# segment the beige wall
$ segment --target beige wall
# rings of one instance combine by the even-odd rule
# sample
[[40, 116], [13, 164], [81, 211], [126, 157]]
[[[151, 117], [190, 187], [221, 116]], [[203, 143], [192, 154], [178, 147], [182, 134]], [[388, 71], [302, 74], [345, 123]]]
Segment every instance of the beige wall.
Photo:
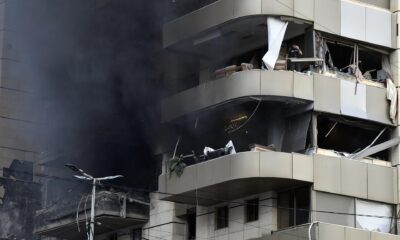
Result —
[[361, 198], [389, 203], [398, 203], [397, 188], [397, 169], [393, 167], [380, 166], [374, 164], [359, 162], [342, 158], [332, 157], [321, 155], [314, 155], [314, 189], [316, 190]]
[[[314, 109], [317, 111], [363, 118], [382, 123], [392, 125], [389, 115], [388, 110], [389, 105], [386, 99], [386, 89], [373, 86], [366, 85], [366, 96], [363, 100], [365, 105], [365, 116], [360, 116], [347, 112], [341, 111], [349, 102], [340, 100], [345, 94], [341, 89], [341, 85], [343, 81], [350, 82], [350, 81], [334, 77], [329, 77], [324, 75], [318, 74], [307, 75], [290, 71], [272, 71], [252, 70], [248, 71], [238, 72], [230, 76], [216, 80], [211, 80], [194, 88], [189, 89], [167, 98], [161, 103], [161, 121], [166, 122], [187, 114], [238, 98], [254, 96], [276, 96], [288, 98], [294, 98], [309, 101], [314, 101]], [[355, 81], [352, 81], [355, 87]]]
[[164, 25], [164, 46], [167, 47], [185, 39], [192, 37], [199, 33], [215, 27], [219, 25], [245, 16], [247, 17], [257, 15], [270, 15], [291, 16], [305, 20], [314, 22], [315, 29], [325, 32], [388, 47], [392, 47], [392, 26], [392, 16], [391, 12], [388, 8], [387, 0], [378, 1], [372, 0], [359, 1], [347, 0], [302, 0], [300, 5], [299, 1], [291, 0], [221, 0], [188, 14]]
[[[255, 191], [260, 190], [253, 188], [263, 180], [265, 184], [259, 186], [269, 186], [270, 190], [281, 186], [273, 179], [288, 180], [295, 180], [287, 183], [291, 186], [295, 186], [297, 181], [312, 182], [315, 190], [364, 199], [394, 204], [398, 204], [398, 191], [397, 168], [384, 166], [342, 158], [326, 156], [318, 154], [313, 157], [304, 155], [273, 152], [246, 152], [237, 154], [225, 156], [198, 164], [186, 167], [182, 176], [178, 177], [174, 175], [164, 174], [159, 177], [159, 191], [174, 194], [192, 195], [196, 189], [202, 190], [196, 193], [204, 198], [225, 199], [232, 197], [243, 197], [249, 195], [249, 190]], [[230, 189], [238, 184], [239, 179], [246, 180], [233, 192], [222, 193], [219, 188]], [[190, 198], [183, 201], [194, 201]], [[174, 199], [167, 195], [167, 199]]]
[[150, 199], [151, 203], [150, 210], [149, 222], [143, 226], [142, 231], [142, 236], [147, 239], [153, 239], [176, 240], [186, 240], [185, 236], [186, 232], [186, 222], [182, 219], [177, 217], [176, 214], [177, 210], [182, 206], [171, 202], [163, 201], [159, 200], [160, 196], [156, 193], [150, 194]]
[[[277, 209], [269, 206], [276, 206], [276, 194], [273, 192], [268, 192], [257, 195], [249, 196], [243, 199], [236, 199], [231, 203], [228, 204], [229, 210], [229, 216], [228, 227], [223, 229], [215, 229], [215, 206], [207, 207], [197, 207], [199, 216], [197, 219], [196, 233], [197, 239], [231, 239], [240, 240], [256, 238], [266, 235], [277, 229]], [[260, 201], [259, 212], [259, 220], [247, 223], [245, 221], [245, 205], [239, 205], [248, 199], [253, 199], [257, 197]]]

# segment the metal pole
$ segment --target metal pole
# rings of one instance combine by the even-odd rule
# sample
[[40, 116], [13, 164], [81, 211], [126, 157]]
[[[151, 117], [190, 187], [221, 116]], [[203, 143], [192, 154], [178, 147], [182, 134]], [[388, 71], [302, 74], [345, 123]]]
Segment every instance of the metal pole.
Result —
[[96, 179], [93, 179], [92, 195], [91, 204], [91, 212], [90, 227], [89, 240], [94, 240], [94, 231], [95, 213], [95, 203], [96, 185]]

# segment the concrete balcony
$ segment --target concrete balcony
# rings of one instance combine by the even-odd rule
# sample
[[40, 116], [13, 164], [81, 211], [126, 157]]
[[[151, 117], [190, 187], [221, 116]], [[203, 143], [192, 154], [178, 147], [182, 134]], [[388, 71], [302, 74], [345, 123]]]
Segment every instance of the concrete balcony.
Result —
[[310, 224], [307, 224], [273, 232], [271, 236], [261, 237], [263, 238], [253, 239], [254, 240], [299, 240], [304, 239], [317, 240], [329, 240], [333, 239], [338, 240], [399, 240], [400, 236], [398, 235], [376, 232], [359, 229], [337, 225], [319, 222], [312, 224], [311, 233], [311, 239], [309, 237], [309, 232]]
[[[138, 204], [129, 200], [130, 196], [106, 192], [99, 192], [96, 196], [96, 204], [95, 221], [100, 224], [96, 225], [95, 230], [95, 235], [98, 235], [133, 226], [143, 225], [149, 220], [149, 210], [147, 206]], [[53, 237], [65, 239], [86, 239], [85, 210], [90, 219], [90, 198], [85, 208], [82, 202], [80, 206], [78, 221], [76, 218], [76, 214], [78, 206], [78, 202], [67, 204], [58, 204], [48, 209], [44, 209], [37, 212], [35, 218], [35, 234], [48, 237]], [[80, 231], [79, 233], [77, 223], [79, 225]]]
[[314, 110], [317, 111], [359, 118], [389, 125], [393, 125], [389, 118], [389, 103], [386, 99], [386, 89], [384, 88], [362, 84], [358, 84], [357, 89], [360, 94], [357, 98], [353, 98], [356, 85], [354, 80], [349, 80], [317, 74], [313, 74], [309, 75], [290, 71], [275, 71], [251, 70], [235, 73], [227, 77], [210, 81], [193, 88], [186, 90], [163, 100], [161, 104], [161, 122], [168, 122], [180, 117], [218, 105], [223, 104], [240, 99], [249, 99], [249, 97], [263, 97], [264, 100], [275, 100], [289, 102], [314, 102]]
[[[375, 6], [358, 1], [334, 0], [306, 0], [302, 1], [288, 0], [220, 0], [170, 22], [164, 25], [163, 34], [163, 44], [165, 48], [172, 48], [182, 50], [199, 46], [200, 39], [205, 39], [222, 38], [236, 35], [238, 39], [247, 29], [242, 27], [248, 23], [253, 27], [248, 29], [252, 29], [253, 36], [263, 36], [255, 33], [257, 32], [261, 33], [262, 29], [266, 30], [265, 19], [266, 16], [283, 16], [297, 19], [301, 21], [313, 23], [315, 29], [335, 35], [366, 42], [386, 47], [394, 48], [394, 34], [396, 25], [392, 23], [392, 16], [391, 11], [385, 8], [387, 4], [382, 4], [385, 6]], [[292, 32], [289, 28], [287, 32]]]
[[163, 174], [159, 176], [159, 192], [167, 193], [161, 199], [170, 201], [190, 204], [211, 205], [237, 199], [251, 195], [282, 188], [314, 184], [314, 190], [393, 204], [398, 203], [397, 178], [397, 168], [384, 166], [348, 159], [317, 154], [313, 156], [293, 153], [271, 152], [244, 152], [225, 156], [186, 167], [181, 178], [175, 175]]
[[212, 205], [217, 203], [240, 198], [246, 196], [291, 186], [304, 185], [312, 182], [313, 176], [312, 168], [313, 162], [311, 157], [286, 153], [274, 152], [244, 152], [233, 155], [229, 155], [190, 166], [185, 168], [183, 175], [179, 178], [174, 175], [164, 174], [159, 177], [159, 191], [173, 194], [170, 196], [166, 194], [164, 200], [196, 204], [196, 200], [202, 205]]

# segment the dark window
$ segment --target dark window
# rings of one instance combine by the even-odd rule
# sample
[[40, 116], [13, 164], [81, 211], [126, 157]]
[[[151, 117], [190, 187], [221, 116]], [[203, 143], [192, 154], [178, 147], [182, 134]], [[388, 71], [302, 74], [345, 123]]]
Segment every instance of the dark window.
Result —
[[245, 209], [246, 217], [246, 222], [250, 222], [255, 221], [259, 219], [259, 200], [257, 199], [254, 199], [246, 201], [246, 211]]
[[113, 234], [108, 237], [108, 240], [117, 240], [118, 238], [118, 234], [116, 233]]
[[196, 239], [196, 208], [192, 208], [187, 210], [187, 214], [188, 232], [188, 238], [189, 240]]
[[293, 190], [278, 193], [278, 228], [284, 228], [304, 224], [309, 222], [310, 198], [310, 190], [310, 187], [301, 188]]
[[140, 228], [136, 229], [134, 229], [132, 233], [132, 240], [142, 240], [142, 229]]
[[228, 227], [229, 210], [227, 206], [223, 206], [225, 207], [220, 207], [216, 209], [215, 215], [216, 229], [219, 229]]

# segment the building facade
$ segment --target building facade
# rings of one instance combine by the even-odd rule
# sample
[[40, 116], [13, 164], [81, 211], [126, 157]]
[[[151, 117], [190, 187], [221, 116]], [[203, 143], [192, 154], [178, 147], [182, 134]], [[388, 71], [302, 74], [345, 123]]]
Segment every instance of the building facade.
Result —
[[399, 152], [398, 107], [399, 65], [398, 14], [400, 2], [392, 0], [375, 1], [369, 0], [220, 0], [216, 1], [170, 1], [163, 30], [164, 62], [164, 77], [170, 95], [161, 102], [161, 121], [170, 137], [164, 141], [163, 170], [159, 178], [159, 192], [153, 195], [149, 221], [142, 231], [145, 239], [393, 239], [399, 239]]
[[21, 18], [17, 17], [15, 1], [2, 1], [0, 7], [0, 131], [0, 239], [30, 239], [32, 235], [34, 222], [34, 211], [40, 207], [40, 187], [38, 175], [41, 144], [38, 138], [43, 115], [41, 100], [37, 93], [37, 88], [34, 84], [35, 79], [28, 77], [29, 71], [32, 67], [27, 59], [27, 52], [22, 43], [20, 37], [26, 29], [21, 28]]

